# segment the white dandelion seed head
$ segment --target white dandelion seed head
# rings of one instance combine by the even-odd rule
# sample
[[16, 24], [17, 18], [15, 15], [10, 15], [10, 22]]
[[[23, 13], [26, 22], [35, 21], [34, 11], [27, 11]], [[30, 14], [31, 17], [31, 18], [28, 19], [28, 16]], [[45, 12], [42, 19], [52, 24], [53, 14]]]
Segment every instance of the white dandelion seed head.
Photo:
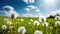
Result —
[[59, 20], [60, 18], [60, 16], [56, 16], [55, 19], [55, 20]]
[[18, 18], [17, 20], [19, 21], [21, 19]]
[[14, 9], [12, 6], [6, 6], [2, 7], [2, 8], [5, 14], [5, 16], [11, 17], [12, 14], [14, 14], [14, 18], [17, 18], [19, 15]]
[[11, 21], [8, 20], [7, 23], [9, 26], [11, 23]]
[[46, 17], [42, 16], [40, 17], [39, 18], [40, 23], [41, 22], [45, 22], [46, 21]]
[[6, 25], [2, 25], [2, 29], [6, 29], [8, 27]]
[[21, 18], [22, 23], [23, 21], [25, 20]]
[[56, 21], [55, 23], [56, 25], [60, 25], [60, 21]]
[[9, 16], [10, 18], [12, 14], [13, 15], [15, 19], [20, 15], [15, 11], [11, 11], [9, 12]]
[[25, 34], [26, 32], [26, 30], [24, 26], [23, 27], [19, 27], [18, 29], [18, 33], [20, 33]]
[[36, 34], [42, 34], [42, 32], [38, 30], [37, 30], [33, 33]]
[[10, 20], [8, 18], [4, 18], [5, 22], [6, 21]]
[[9, 29], [13, 29], [13, 26], [9, 26]]
[[50, 26], [50, 30], [54, 29], [53, 28], [53, 26]]
[[39, 26], [39, 22], [38, 21], [34, 21], [34, 26]]
[[49, 25], [47, 24], [49, 23], [45, 22], [44, 21], [43, 26], [47, 26], [46, 27]]
[[31, 25], [31, 22], [28, 22], [29, 25]]
[[30, 19], [31, 22], [33, 22], [33, 19]]

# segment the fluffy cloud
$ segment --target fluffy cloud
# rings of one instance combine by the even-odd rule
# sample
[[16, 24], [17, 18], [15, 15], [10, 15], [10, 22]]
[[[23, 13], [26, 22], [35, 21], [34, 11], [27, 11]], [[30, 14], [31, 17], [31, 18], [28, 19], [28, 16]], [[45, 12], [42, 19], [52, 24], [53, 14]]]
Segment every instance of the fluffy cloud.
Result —
[[52, 11], [51, 10], [50, 15], [55, 16], [57, 13], [60, 14], [60, 10], [54, 10], [56, 11]]
[[56, 6], [57, 0], [44, 0], [44, 5], [52, 7], [53, 6], [54, 8], [55, 4]]
[[21, 0], [23, 1], [27, 4], [34, 3], [36, 1], [34, 0]]
[[33, 5], [30, 5], [25, 8], [26, 11], [35, 10], [35, 12], [40, 13], [40, 9], [37, 7]]
[[[32, 16], [32, 17], [39, 17], [43, 15], [41, 14], [40, 9], [37, 6], [34, 6], [34, 5], [30, 5], [26, 7], [25, 9], [27, 12], [30, 12], [31, 10], [34, 10], [35, 14], [33, 15], [32, 14], [28, 14], [29, 16]], [[37, 14], [35, 15], [35, 14]], [[24, 14], [25, 15], [25, 14]]]
[[8, 10], [11, 11], [9, 10], [13, 10], [15, 9], [11, 6], [5, 6], [1, 8], [6, 11]]
[[18, 17], [19, 14], [15, 11], [13, 7], [9, 6], [6, 6], [2, 7], [2, 8], [5, 13], [5, 16], [11, 17], [12, 14], [14, 14], [15, 18]]
[[36, 7], [32, 5], [30, 5], [26, 7], [25, 10], [29, 11], [33, 9], [36, 9]]

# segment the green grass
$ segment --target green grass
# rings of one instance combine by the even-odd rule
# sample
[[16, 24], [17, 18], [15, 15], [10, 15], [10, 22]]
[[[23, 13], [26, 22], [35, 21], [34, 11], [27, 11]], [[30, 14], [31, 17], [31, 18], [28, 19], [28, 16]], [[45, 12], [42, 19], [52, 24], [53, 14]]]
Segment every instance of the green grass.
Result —
[[[49, 25], [47, 26], [49, 27], [43, 27], [42, 23], [40, 21], [40, 25], [39, 26], [35, 26], [32, 24], [34, 23], [29, 20], [32, 19], [34, 20], [32, 21], [36, 21], [37, 19], [37, 22], [39, 18], [35, 18], [27, 17], [20, 17], [16, 18], [15, 24], [17, 25], [15, 26], [17, 31], [18, 27], [23, 26], [25, 26], [26, 30], [26, 33], [24, 34], [34, 34], [35, 29], [36, 30], [39, 30], [43, 32], [43, 34], [51, 34], [49, 33], [54, 34], [60, 34], [59, 31], [60, 33], [60, 27], [59, 26], [55, 26], [55, 22], [56, 22], [55, 18], [47, 18], [47, 21]], [[9, 33], [7, 32], [11, 30], [7, 28], [6, 30], [2, 30], [2, 25], [7, 25], [8, 26], [5, 20], [3, 19], [5, 18], [9, 18], [7, 17], [0, 16], [0, 32], [6, 34], [11, 34], [11, 32], [9, 32]], [[53, 29], [51, 30], [49, 29], [51, 25], [52, 27], [53, 25]], [[25, 20], [23, 22], [20, 20], [21, 18]], [[31, 22], [31, 25], [28, 24], [28, 22]], [[9, 19], [11, 19], [10, 17]], [[18, 21], [18, 19], [19, 19], [19, 20]], [[51, 24], [50, 25], [50, 23], [51, 23]], [[13, 31], [12, 30], [12, 32], [13, 32]]]

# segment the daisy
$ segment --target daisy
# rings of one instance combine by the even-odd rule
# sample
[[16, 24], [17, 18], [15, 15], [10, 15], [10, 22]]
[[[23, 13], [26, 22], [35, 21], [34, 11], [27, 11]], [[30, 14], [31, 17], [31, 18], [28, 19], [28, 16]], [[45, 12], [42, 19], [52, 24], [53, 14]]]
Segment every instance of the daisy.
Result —
[[21, 21], [23, 22], [24, 21], [21, 17]]
[[20, 33], [25, 34], [26, 32], [26, 30], [24, 26], [23, 27], [19, 27], [18, 29], [18, 33]]
[[33, 19], [30, 19], [31, 22], [33, 22]]
[[43, 24], [44, 27], [47, 27], [48, 25], [47, 21], [46, 23], [45, 21]]
[[56, 21], [55, 23], [56, 25], [60, 25], [60, 21]]
[[38, 30], [37, 30], [33, 33], [36, 34], [42, 34], [42, 32]]
[[34, 26], [39, 26], [39, 22], [38, 21], [34, 21]]
[[6, 25], [2, 25], [2, 29], [6, 29], [8, 27]]

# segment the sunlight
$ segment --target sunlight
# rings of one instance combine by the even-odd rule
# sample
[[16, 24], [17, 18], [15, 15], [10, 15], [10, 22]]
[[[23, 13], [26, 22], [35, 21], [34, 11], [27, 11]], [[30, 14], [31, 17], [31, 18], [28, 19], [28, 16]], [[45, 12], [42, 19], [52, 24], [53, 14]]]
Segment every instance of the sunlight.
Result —
[[54, 5], [55, 4], [55, 0], [45, 0], [44, 3], [44, 4], [49, 5]]

